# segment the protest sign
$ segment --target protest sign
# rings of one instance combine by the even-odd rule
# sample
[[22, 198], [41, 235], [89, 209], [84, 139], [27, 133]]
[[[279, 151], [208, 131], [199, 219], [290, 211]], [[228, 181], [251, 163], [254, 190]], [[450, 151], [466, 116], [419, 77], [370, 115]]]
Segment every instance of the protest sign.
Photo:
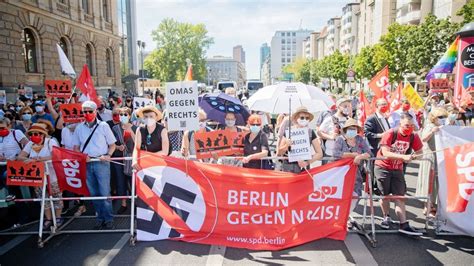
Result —
[[133, 104], [134, 110], [147, 106], [154, 106], [154, 101], [151, 99], [140, 97], [134, 97], [133, 100]]
[[82, 111], [82, 107], [81, 103], [74, 103], [70, 104], [64, 104], [60, 105], [60, 111], [62, 116], [65, 123], [76, 123], [84, 121], [84, 115]]
[[[291, 162], [309, 160], [312, 158], [311, 151], [311, 145], [309, 137], [309, 131], [307, 127], [303, 128], [291, 128], [291, 139], [292, 143], [290, 151], [288, 153], [288, 161]], [[287, 129], [285, 133], [288, 139], [289, 133]]]
[[218, 156], [241, 155], [243, 154], [243, 135], [238, 132], [231, 132], [227, 130], [215, 130], [217, 131], [203, 132], [198, 132], [194, 133], [195, 144], [196, 152], [196, 158], [201, 159], [211, 158], [213, 153]]
[[168, 120], [168, 130], [172, 131], [187, 130], [196, 130], [199, 128], [198, 109], [199, 104], [198, 101], [197, 81], [186, 81], [184, 82], [170, 82], [166, 84], [166, 100]]
[[46, 80], [45, 83], [45, 89], [46, 95], [51, 96], [49, 97], [64, 98], [68, 98], [71, 96], [72, 92], [72, 88], [71, 81], [69, 80]]
[[43, 180], [45, 173], [44, 166], [44, 162], [36, 162], [26, 163], [22, 161], [7, 161], [7, 180], [6, 184], [10, 186], [26, 186], [41, 187], [43, 184]]
[[450, 79], [445, 78], [441, 78], [439, 79], [431, 79], [430, 82], [430, 94], [437, 93], [443, 93], [448, 92], [451, 87], [452, 89], [452, 85], [449, 80]]
[[195, 162], [141, 151], [138, 155], [138, 163], [141, 170], [136, 172], [137, 206], [137, 240], [142, 241], [169, 239], [205, 244], [220, 245], [257, 250], [278, 250], [288, 248], [322, 238], [329, 238], [343, 241], [347, 233], [347, 219], [349, 214], [357, 165], [353, 164], [351, 159], [344, 159], [311, 169], [306, 172], [299, 174], [244, 168], [232, 168], [228, 166]]
[[416, 111], [424, 106], [424, 101], [412, 86], [410, 83], [407, 83], [404, 88], [402, 92], [405, 97], [410, 103], [412, 108], [414, 108]]
[[62, 148], [53, 147], [53, 152], [52, 156], [53, 166], [56, 173], [59, 187], [61, 191], [68, 191], [77, 194], [86, 196], [90, 195], [87, 185], [86, 180], [86, 165], [87, 155], [83, 153], [77, 152]]
[[6, 103], [6, 94], [5, 90], [0, 90], [0, 105], [3, 105], [1, 104], [5, 105]]

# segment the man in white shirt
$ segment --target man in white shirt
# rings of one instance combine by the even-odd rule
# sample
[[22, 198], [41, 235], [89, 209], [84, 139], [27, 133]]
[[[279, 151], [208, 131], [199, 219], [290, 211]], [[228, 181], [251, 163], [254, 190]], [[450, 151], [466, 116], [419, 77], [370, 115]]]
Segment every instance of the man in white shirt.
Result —
[[331, 116], [327, 116], [323, 121], [320, 126], [318, 132], [319, 136], [323, 139], [324, 143], [324, 149], [325, 155], [332, 157], [334, 147], [335, 139], [340, 135], [342, 127], [348, 118], [352, 116], [352, 110], [351, 99], [347, 98], [342, 98], [336, 101], [336, 106], [337, 110], [335, 114]]
[[[115, 144], [116, 140], [113, 133], [107, 123], [97, 119], [97, 106], [95, 102], [87, 101], [82, 104], [82, 109], [86, 121], [77, 125], [74, 133], [75, 137], [74, 150], [87, 154], [87, 185], [91, 196], [110, 196], [110, 158], [115, 149]], [[93, 203], [97, 213], [98, 222], [93, 229], [100, 229], [104, 228], [109, 230], [114, 228], [112, 210], [112, 205], [110, 200], [94, 200]], [[100, 161], [95, 161], [91, 162], [90, 159], [100, 158]]]
[[106, 122], [112, 120], [113, 117], [112, 112], [112, 111], [106, 108], [106, 104], [104, 98], [101, 96], [98, 97], [100, 104], [97, 108], [98, 109], [97, 114], [97, 118], [102, 121]]
[[[409, 101], [405, 99], [403, 100], [402, 101], [402, 107], [396, 111], [394, 111], [388, 119], [388, 120], [390, 124], [390, 128], [394, 128], [399, 127], [400, 123], [400, 118], [402, 113], [406, 113], [408, 112], [413, 118], [417, 118], [415, 112], [411, 109], [411, 105]], [[415, 131], [419, 131], [419, 125], [416, 119], [412, 119], [415, 127]]]

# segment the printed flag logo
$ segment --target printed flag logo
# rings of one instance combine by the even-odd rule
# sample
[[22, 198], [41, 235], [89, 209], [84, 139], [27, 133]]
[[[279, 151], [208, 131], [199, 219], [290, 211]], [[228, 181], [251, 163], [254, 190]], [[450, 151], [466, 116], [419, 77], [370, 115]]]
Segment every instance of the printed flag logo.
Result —
[[313, 175], [313, 182], [314, 192], [308, 196], [308, 202], [323, 202], [327, 199], [331, 198], [336, 199], [342, 199], [345, 177], [351, 167], [347, 165], [339, 167], [330, 169], [326, 171]]

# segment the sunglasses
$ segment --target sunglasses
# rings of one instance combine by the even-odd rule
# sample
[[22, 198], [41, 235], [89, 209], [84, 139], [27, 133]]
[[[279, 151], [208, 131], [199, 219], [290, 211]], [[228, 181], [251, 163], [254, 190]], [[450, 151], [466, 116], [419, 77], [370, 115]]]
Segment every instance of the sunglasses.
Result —
[[260, 126], [262, 124], [250, 124], [250, 126]]
[[91, 114], [95, 112], [91, 110], [84, 110], [82, 111], [84, 114], [88, 113]]
[[299, 119], [304, 120], [308, 120], [311, 118], [307, 117], [299, 117]]
[[118, 115], [122, 116], [128, 116], [128, 114], [126, 113], [122, 113]]
[[22, 114], [33, 114], [30, 112], [25, 112]]
[[16, 105], [18, 106], [15, 107], [19, 108], [23, 108], [23, 106]]
[[41, 136], [42, 134], [37, 132], [36, 132], [29, 133], [29, 136]]

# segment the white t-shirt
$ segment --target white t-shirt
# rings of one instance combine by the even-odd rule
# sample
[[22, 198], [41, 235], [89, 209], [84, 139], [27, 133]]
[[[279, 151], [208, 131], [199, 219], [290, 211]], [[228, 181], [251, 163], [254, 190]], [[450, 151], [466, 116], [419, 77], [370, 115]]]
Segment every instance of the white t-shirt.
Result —
[[[24, 151], [29, 154], [28, 158], [33, 159], [35, 159], [39, 157], [45, 157], [52, 156], [53, 145], [54, 146], [59, 147], [59, 145], [56, 139], [52, 138], [46, 138], [45, 141], [44, 145], [41, 150], [37, 152], [32, 149], [32, 147], [34, 143], [30, 141], [26, 145], [23, 150]], [[57, 182], [57, 178], [51, 161], [46, 163], [48, 173], [50, 177], [51, 182]]]
[[74, 131], [72, 131], [68, 128], [66, 127], [61, 130], [61, 144], [67, 149], [73, 150], [75, 141], [75, 138]]
[[[10, 134], [5, 137], [0, 137], [0, 155], [2, 155], [8, 160], [13, 160], [20, 153], [21, 149], [19, 144], [17, 144], [27, 137], [19, 130], [10, 130]], [[15, 136], [12, 135], [15, 134]]]

